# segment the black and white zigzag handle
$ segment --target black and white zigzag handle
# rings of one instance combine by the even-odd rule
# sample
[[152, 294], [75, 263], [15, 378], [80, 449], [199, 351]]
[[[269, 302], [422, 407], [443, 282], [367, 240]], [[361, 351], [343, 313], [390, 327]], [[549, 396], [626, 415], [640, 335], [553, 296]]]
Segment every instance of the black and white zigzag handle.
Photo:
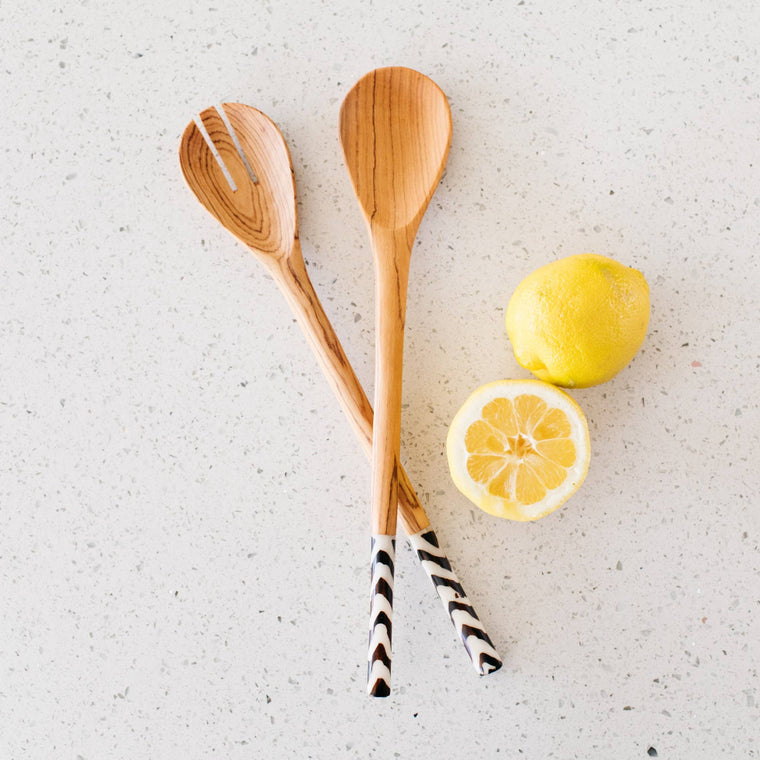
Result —
[[392, 635], [392, 616], [395, 546], [395, 537], [386, 535], [373, 535], [372, 540], [371, 573], [372, 578], [369, 637], [367, 690], [369, 695], [377, 697], [387, 697], [390, 693]]
[[502, 666], [502, 662], [491, 641], [443, 551], [440, 549], [436, 534], [432, 529], [428, 528], [409, 536], [409, 540], [423, 567], [432, 581], [441, 600], [478, 674], [482, 676], [497, 670]]

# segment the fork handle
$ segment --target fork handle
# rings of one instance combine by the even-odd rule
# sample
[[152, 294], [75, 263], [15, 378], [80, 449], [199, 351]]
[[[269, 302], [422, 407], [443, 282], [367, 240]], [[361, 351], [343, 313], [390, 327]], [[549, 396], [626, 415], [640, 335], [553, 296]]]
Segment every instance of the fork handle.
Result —
[[430, 578], [447, 613], [478, 675], [486, 675], [497, 670], [502, 666], [502, 662], [450, 563], [445, 554], [440, 548], [436, 533], [429, 528], [409, 536], [409, 542], [416, 553], [423, 568]]

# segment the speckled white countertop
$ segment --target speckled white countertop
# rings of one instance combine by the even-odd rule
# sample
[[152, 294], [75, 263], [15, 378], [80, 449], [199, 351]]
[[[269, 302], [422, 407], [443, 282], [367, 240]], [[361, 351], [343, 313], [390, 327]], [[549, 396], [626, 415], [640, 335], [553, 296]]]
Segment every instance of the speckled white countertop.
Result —
[[[757, 2], [705, 2], [334, 2], [20, 0], [0, 5], [2, 109], [0, 251], [0, 759], [331, 758], [731, 759], [759, 756], [760, 562], [759, 469], [760, 97]], [[483, 680], [474, 675], [427, 579], [404, 543], [398, 555], [393, 697], [375, 702], [364, 695], [368, 585], [368, 467], [276, 287], [255, 260], [200, 207], [181, 178], [176, 151], [183, 128], [198, 110], [227, 99], [250, 103], [271, 115], [289, 141], [297, 176], [302, 245], [315, 286], [370, 396], [373, 371], [373, 270], [363, 225], [340, 154], [336, 123], [341, 99], [361, 74], [387, 63], [411, 66], [433, 77], [450, 98], [455, 129], [447, 171], [421, 227], [412, 265], [407, 323], [402, 457], [436, 529], [506, 664]], [[506, 339], [502, 315], [512, 289], [529, 271], [559, 256], [585, 251], [603, 252], [644, 271], [651, 287], [652, 315], [645, 346], [627, 370], [603, 386], [573, 393], [589, 417], [594, 455], [586, 484], [561, 511], [535, 524], [501, 522], [470, 506], [449, 480], [444, 453], [446, 426], [470, 391], [486, 381], [528, 374], [517, 366]]]

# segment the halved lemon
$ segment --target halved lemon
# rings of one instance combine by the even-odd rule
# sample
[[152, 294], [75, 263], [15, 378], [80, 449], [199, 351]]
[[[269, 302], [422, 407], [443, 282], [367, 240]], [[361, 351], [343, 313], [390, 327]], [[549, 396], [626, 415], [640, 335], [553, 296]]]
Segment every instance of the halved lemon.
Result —
[[535, 520], [557, 509], [579, 488], [587, 473], [590, 457], [590, 446], [587, 422], [581, 408], [570, 396], [552, 385], [538, 380], [504, 380], [482, 386], [471, 395], [453, 419], [447, 437], [447, 454], [451, 475], [458, 489], [477, 506], [493, 515], [519, 521]]

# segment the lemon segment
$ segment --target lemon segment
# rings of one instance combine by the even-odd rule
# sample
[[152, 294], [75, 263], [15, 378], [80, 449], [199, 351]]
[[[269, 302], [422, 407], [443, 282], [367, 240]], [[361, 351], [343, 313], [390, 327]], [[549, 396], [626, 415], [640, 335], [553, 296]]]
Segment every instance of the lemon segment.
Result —
[[537, 269], [519, 284], [509, 301], [505, 318], [507, 331], [517, 362], [542, 380], [565, 387], [587, 388], [611, 379], [627, 365], [638, 351], [646, 335], [650, 311], [649, 288], [642, 273], [605, 256], [588, 253], [566, 257]]
[[504, 380], [482, 386], [471, 395], [453, 419], [447, 437], [447, 457], [452, 478], [458, 489], [481, 509], [495, 516], [522, 521], [535, 520], [557, 509], [579, 488], [587, 473], [590, 456], [589, 434], [585, 416], [575, 401], [553, 385], [537, 380]]

